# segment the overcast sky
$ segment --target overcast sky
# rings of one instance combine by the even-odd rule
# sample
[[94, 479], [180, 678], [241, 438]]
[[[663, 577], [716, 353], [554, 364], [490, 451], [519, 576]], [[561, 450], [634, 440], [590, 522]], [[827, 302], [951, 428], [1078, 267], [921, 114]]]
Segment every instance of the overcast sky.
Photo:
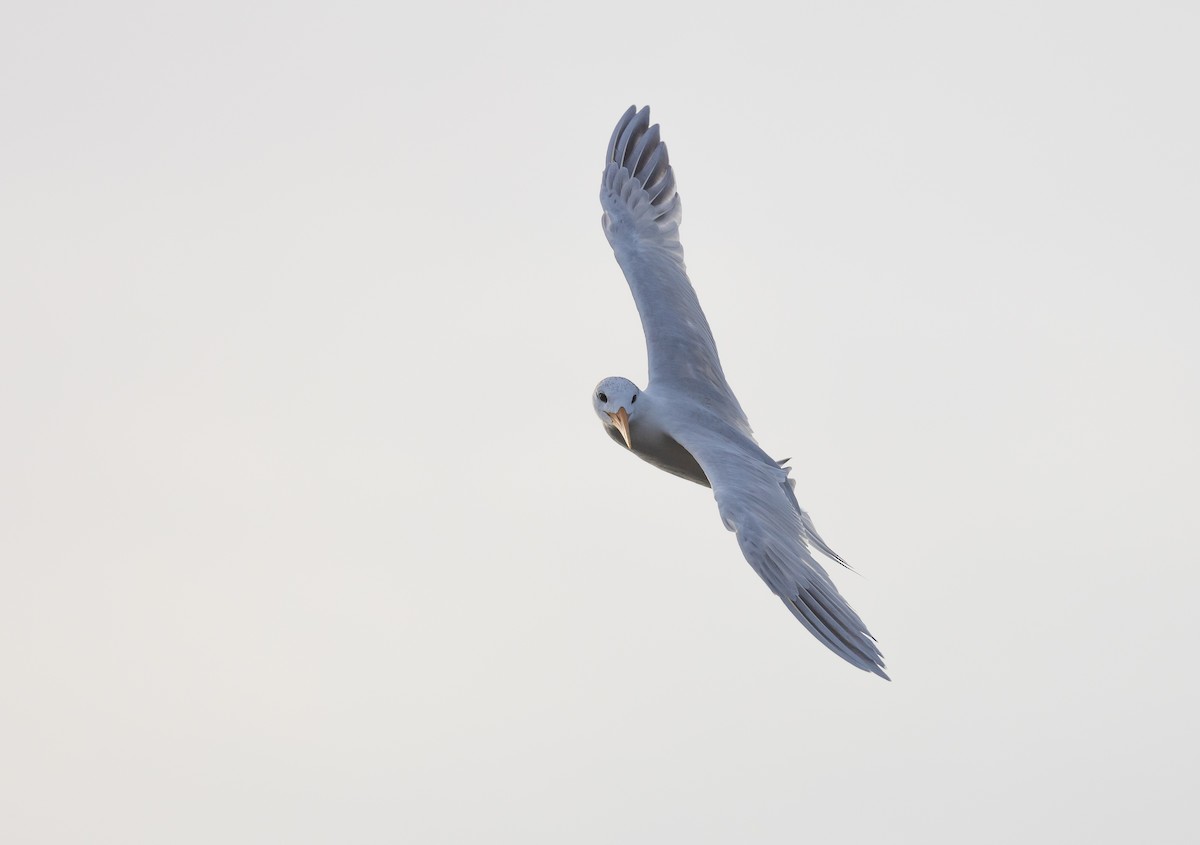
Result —
[[[1196, 842], [1196, 635], [1200, 307], [1200, 13], [1186, 3], [974, 3], [628, 4], [163, 4], [20, 4], [5, 11], [0, 40], [0, 840], [10, 843]], [[649, 104], [670, 148], [684, 208], [682, 244], [729, 377], [765, 449], [794, 459], [798, 495], [823, 535], [858, 571], [832, 575], [880, 641], [893, 684], [837, 660], [791, 617], [746, 564], [707, 491], [640, 463], [603, 435], [589, 392], [604, 375], [645, 381], [644, 340], [630, 294], [601, 231], [597, 196], [606, 140], [629, 104]]]

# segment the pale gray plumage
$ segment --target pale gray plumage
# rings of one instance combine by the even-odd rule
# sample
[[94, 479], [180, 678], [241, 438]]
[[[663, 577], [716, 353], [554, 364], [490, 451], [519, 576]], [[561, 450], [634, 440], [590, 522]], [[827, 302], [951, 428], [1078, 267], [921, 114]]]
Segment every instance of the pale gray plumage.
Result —
[[649, 384], [644, 391], [625, 378], [605, 378], [593, 393], [594, 409], [615, 441], [664, 470], [712, 488], [725, 526], [736, 533], [744, 557], [802, 624], [830, 649], [858, 668], [887, 678], [881, 653], [863, 622], [845, 601], [810, 550], [810, 545], [837, 562], [843, 562], [816, 533], [811, 519], [796, 501], [788, 469], [768, 456], [755, 441], [745, 414], [725, 378], [712, 334], [687, 275], [678, 233], [682, 210], [665, 144], [660, 141], [659, 126], [649, 124], [649, 109], [630, 107], [618, 123], [610, 140], [601, 190], [604, 230], [631, 288], [647, 342]]

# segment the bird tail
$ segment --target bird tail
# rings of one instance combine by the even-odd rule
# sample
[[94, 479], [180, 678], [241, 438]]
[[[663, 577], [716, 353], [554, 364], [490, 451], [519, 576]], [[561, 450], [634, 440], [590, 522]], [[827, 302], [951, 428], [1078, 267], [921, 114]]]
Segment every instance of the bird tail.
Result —
[[794, 492], [796, 481], [790, 477], [792, 467], [784, 466], [791, 458], [786, 458], [775, 461], [777, 465], [789, 476], [786, 480], [786, 488], [792, 503], [799, 515], [801, 520], [803, 539], [807, 545], [814, 547], [824, 555], [851, 571], [856, 571], [823, 540], [816, 530], [810, 515], [800, 507]]

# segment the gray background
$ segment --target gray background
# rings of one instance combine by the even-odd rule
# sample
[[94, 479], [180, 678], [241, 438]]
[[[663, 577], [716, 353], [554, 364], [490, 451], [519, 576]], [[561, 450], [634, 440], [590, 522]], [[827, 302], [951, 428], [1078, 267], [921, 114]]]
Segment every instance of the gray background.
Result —
[[[0, 32], [0, 684], [0, 839], [6, 842], [1195, 842], [1196, 473], [1200, 468], [1197, 13], [1189, 3], [826, 4], [779, 5], [471, 3], [417, 11], [408, 4], [24, 4], [7, 8]], [[882, 642], [894, 684], [855, 671], [821, 648], [760, 584], [719, 522], [710, 494], [623, 455], [601, 431], [588, 392], [606, 374], [645, 379], [641, 331], [628, 291], [600, 230], [597, 195], [605, 142], [617, 117], [632, 103], [650, 103], [670, 146], [684, 204], [683, 245], [732, 382], [767, 450], [795, 457], [800, 497], [826, 538], [862, 573], [834, 577]]]

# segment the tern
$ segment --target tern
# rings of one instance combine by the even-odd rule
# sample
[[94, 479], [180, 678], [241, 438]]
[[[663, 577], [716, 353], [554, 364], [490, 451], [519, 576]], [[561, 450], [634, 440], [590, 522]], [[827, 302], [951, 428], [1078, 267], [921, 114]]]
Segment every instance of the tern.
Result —
[[888, 680], [883, 657], [874, 638], [813, 555], [813, 549], [844, 566], [845, 562], [820, 538], [809, 515], [799, 506], [788, 467], [770, 457], [756, 442], [746, 416], [725, 377], [712, 333], [686, 272], [679, 234], [681, 207], [672, 168], [657, 124], [650, 125], [649, 108], [629, 107], [616, 126], [609, 143], [600, 193], [603, 229], [632, 292], [646, 338], [649, 382], [644, 389], [623, 377], [604, 378], [592, 392], [593, 407], [612, 439], [645, 461], [669, 473], [711, 488], [724, 526], [735, 533], [745, 559], [798, 620], [825, 646], [854, 666]]

